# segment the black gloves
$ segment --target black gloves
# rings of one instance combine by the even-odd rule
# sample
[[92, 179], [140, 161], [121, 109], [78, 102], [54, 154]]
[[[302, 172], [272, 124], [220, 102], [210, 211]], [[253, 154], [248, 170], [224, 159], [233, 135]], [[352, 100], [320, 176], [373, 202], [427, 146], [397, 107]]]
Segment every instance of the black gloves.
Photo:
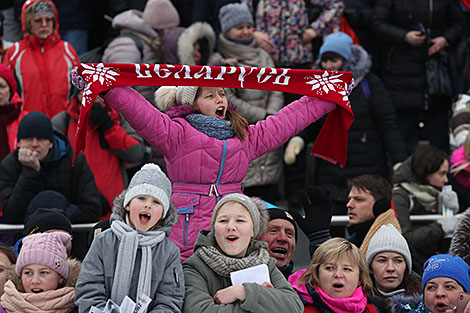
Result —
[[95, 102], [90, 110], [90, 117], [93, 122], [98, 126], [99, 142], [100, 140], [100, 147], [105, 150], [109, 148], [109, 145], [105, 138], [105, 132], [111, 128], [115, 124], [108, 114], [107, 110], [99, 103]]
[[300, 215], [296, 210], [289, 210], [289, 211], [296, 221], [299, 226], [309, 239], [312, 245], [318, 245], [330, 238], [330, 228], [332, 213], [330, 198], [330, 192], [329, 190], [317, 187], [308, 187], [307, 192], [300, 190], [299, 194], [305, 213], [305, 218]]
[[108, 130], [114, 125], [114, 121], [110, 118], [107, 111], [100, 103], [96, 102], [95, 102], [92, 107], [90, 111], [90, 117], [93, 122], [104, 132]]

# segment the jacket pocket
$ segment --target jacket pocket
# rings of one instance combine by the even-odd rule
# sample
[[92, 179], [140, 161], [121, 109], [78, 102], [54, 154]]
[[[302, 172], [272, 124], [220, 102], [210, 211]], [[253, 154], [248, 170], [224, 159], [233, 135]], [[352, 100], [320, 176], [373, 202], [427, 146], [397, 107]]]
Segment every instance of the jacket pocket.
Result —
[[189, 229], [191, 218], [195, 212], [195, 208], [199, 202], [199, 196], [196, 195], [192, 195], [188, 197], [184, 197], [184, 199], [179, 199], [176, 210], [175, 210], [178, 215], [179, 220], [183, 220], [183, 227], [182, 242], [185, 247], [188, 243], [188, 237]]

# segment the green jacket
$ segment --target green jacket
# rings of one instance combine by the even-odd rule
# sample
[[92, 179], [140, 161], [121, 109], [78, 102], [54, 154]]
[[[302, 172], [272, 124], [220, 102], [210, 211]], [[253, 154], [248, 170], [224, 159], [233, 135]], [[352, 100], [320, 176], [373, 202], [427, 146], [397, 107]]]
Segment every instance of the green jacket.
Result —
[[[228, 312], [232, 313], [239, 312], [274, 313], [278, 312], [303, 313], [303, 305], [298, 296], [291, 286], [277, 268], [275, 260], [271, 257], [268, 264], [271, 282], [275, 288], [270, 288], [259, 285], [255, 283], [243, 283], [246, 290], [246, 297], [244, 301], [237, 301], [231, 304], [225, 305], [215, 304], [213, 297], [217, 291], [223, 289], [232, 285], [229, 277], [221, 277], [216, 273], [202, 260], [195, 253], [183, 263], [186, 294], [183, 308], [183, 312], [188, 313], [201, 313]], [[203, 246], [213, 246], [211, 239], [208, 235], [209, 231], [201, 231], [198, 236], [194, 251]], [[265, 248], [266, 243], [258, 241], [252, 247], [248, 249], [247, 254], [251, 253], [255, 249]]]

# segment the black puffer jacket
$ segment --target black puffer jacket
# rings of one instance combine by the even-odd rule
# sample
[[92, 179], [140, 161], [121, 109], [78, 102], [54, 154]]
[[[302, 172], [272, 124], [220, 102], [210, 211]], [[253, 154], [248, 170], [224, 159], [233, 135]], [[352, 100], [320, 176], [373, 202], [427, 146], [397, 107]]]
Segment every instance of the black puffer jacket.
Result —
[[[457, 44], [465, 26], [463, 15], [457, 1], [451, 0], [378, 0], [375, 7], [372, 27], [382, 42], [381, 65], [380, 73], [383, 80], [391, 94], [397, 109], [401, 111], [406, 110], [424, 108], [425, 72], [424, 64], [427, 57], [427, 46], [413, 47], [404, 41], [405, 35], [408, 31], [418, 30], [418, 24], [422, 23], [425, 28], [431, 28], [430, 38], [444, 36], [451, 47]], [[430, 18], [430, 4], [432, 4], [432, 18]], [[438, 99], [430, 98], [431, 106], [433, 101]]]
[[18, 160], [18, 149], [8, 154], [2, 162], [0, 168], [0, 200], [4, 218], [11, 223], [23, 223], [28, 205], [32, 198], [40, 192], [46, 190], [53, 190], [59, 192], [69, 200], [70, 204], [66, 213], [72, 223], [83, 223], [96, 222], [101, 215], [100, 196], [91, 171], [84, 156], [81, 152], [77, 157], [72, 168], [73, 151], [66, 137], [56, 132], [53, 147], [51, 151], [44, 161], [41, 161], [41, 168], [39, 172], [31, 168], [23, 166]]
[[[354, 116], [354, 120], [348, 132], [347, 162], [345, 167], [341, 168], [326, 161], [318, 159], [318, 173], [317, 180], [319, 184], [328, 185], [335, 189], [331, 195], [347, 199], [347, 180], [354, 177], [365, 174], [375, 174], [388, 177], [390, 172], [388, 163], [394, 164], [403, 161], [407, 156], [405, 145], [398, 128], [395, 111], [389, 95], [382, 82], [377, 76], [370, 72], [371, 61], [366, 51], [358, 45], [351, 45], [351, 59], [346, 61], [343, 70], [352, 72], [355, 79], [356, 85], [349, 97]], [[307, 142], [313, 141], [321, 126], [318, 122], [313, 124], [299, 135]], [[368, 81], [369, 97], [366, 96], [362, 85], [364, 80]]]

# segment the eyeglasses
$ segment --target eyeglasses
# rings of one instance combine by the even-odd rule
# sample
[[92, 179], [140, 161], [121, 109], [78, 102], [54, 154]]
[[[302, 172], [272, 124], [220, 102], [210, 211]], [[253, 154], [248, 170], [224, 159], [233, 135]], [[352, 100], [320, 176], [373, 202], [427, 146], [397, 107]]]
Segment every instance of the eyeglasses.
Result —
[[41, 25], [45, 23], [48, 24], [52, 23], [54, 19], [51, 17], [39, 17], [32, 19], [32, 22], [38, 25]]

